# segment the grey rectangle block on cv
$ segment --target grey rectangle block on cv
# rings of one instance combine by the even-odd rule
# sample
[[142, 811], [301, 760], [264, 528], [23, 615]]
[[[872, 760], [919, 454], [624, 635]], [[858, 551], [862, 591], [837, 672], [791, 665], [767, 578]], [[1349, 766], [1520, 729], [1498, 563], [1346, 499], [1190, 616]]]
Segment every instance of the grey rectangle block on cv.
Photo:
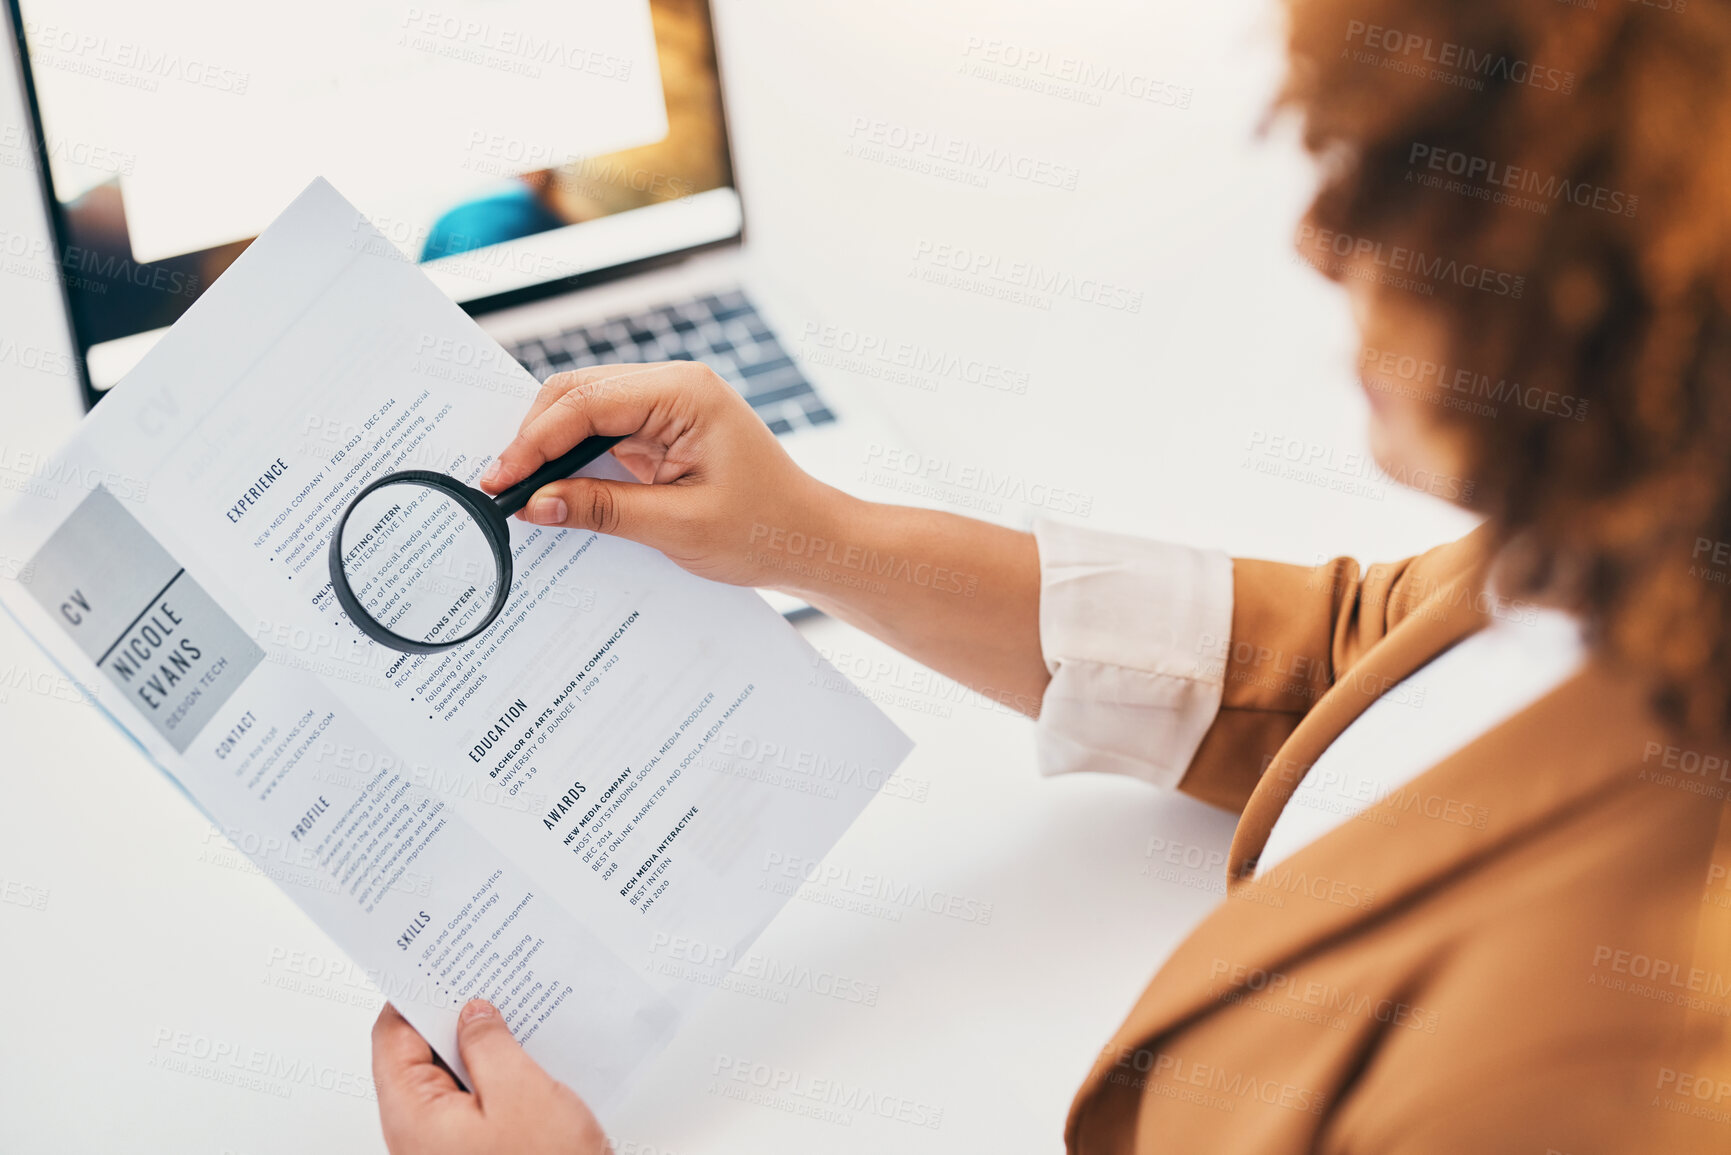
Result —
[[35, 599], [178, 753], [184, 753], [198, 733], [264, 657], [264, 652], [107, 489], [97, 486], [32, 558], [25, 583]]

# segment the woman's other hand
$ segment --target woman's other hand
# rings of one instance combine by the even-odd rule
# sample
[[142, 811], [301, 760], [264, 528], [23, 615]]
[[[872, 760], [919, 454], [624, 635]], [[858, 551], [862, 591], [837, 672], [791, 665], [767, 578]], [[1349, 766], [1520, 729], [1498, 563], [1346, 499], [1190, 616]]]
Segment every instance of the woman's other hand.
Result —
[[473, 1084], [473, 1093], [462, 1091], [446, 1068], [436, 1062], [428, 1044], [388, 1002], [382, 1010], [372, 1032], [373, 1072], [384, 1139], [391, 1155], [606, 1155], [609, 1143], [594, 1115], [575, 1093], [549, 1076], [515, 1041], [496, 1009], [484, 1000], [471, 1000], [459, 1016], [458, 1045]]

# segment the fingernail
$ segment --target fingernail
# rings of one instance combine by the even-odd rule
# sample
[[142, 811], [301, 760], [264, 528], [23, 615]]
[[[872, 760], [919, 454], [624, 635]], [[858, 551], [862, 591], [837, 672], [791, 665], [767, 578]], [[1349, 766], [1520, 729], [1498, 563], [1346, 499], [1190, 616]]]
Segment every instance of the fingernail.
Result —
[[488, 1001], [481, 999], [471, 999], [463, 1008], [460, 1014], [460, 1022], [465, 1024], [480, 1021], [496, 1015], [496, 1010]]
[[547, 525], [555, 525], [562, 524], [568, 516], [568, 507], [563, 499], [555, 497], [539, 498], [532, 501], [527, 511], [528, 520], [536, 524]]
[[489, 485], [495, 483], [498, 479], [501, 472], [501, 467], [499, 462], [495, 461], [487, 467], [480, 479], [481, 485]]

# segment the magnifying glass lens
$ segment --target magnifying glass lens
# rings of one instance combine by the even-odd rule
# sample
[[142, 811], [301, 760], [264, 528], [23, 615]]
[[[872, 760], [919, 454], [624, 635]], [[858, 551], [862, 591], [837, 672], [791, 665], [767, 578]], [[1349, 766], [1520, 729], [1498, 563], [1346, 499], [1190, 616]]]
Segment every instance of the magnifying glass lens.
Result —
[[341, 530], [340, 553], [341, 570], [360, 610], [378, 626], [399, 637], [428, 646], [459, 639], [472, 630], [493, 607], [501, 576], [486, 528], [471, 510], [442, 489], [410, 480], [383, 485], [357, 499]]

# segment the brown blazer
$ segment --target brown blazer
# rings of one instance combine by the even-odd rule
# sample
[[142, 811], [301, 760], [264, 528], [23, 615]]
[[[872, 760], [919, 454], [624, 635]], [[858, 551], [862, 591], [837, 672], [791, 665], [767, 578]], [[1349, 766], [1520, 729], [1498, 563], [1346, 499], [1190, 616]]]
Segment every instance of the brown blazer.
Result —
[[1521, 612], [1486, 600], [1478, 533], [1405, 562], [1364, 570], [1345, 558], [1316, 568], [1236, 561], [1232, 648], [1221, 709], [1180, 786], [1195, 797], [1243, 813], [1231, 848], [1228, 896], [1159, 970], [1077, 1093], [1065, 1132], [1070, 1152], [1265, 1155], [1311, 1152], [1405, 1155], [1731, 1152], [1731, 824], [1731, 740], [1679, 736], [1652, 718], [1637, 687], [1596, 659], [1561, 687], [1254, 881], [1247, 878], [1282, 806], [1317, 755], [1377, 696], [1498, 613]]

